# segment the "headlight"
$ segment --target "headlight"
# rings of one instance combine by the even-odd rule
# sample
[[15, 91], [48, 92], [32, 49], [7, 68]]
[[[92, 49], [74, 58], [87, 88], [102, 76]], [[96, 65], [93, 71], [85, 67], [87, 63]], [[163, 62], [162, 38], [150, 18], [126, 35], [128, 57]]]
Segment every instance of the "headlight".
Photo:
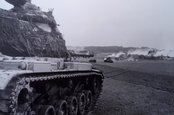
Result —
[[22, 70], [26, 70], [27, 68], [27, 63], [25, 62], [21, 62], [19, 66], [17, 67]]

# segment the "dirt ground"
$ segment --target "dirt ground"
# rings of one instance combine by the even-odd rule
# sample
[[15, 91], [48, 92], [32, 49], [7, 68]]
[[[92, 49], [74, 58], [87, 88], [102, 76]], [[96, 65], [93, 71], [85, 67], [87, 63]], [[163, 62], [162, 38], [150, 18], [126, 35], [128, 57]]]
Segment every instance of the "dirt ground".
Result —
[[[173, 71], [174, 63], [168, 62], [133, 62], [129, 63], [125, 62], [121, 62], [117, 63], [110, 64], [106, 63], [102, 63], [94, 64], [94, 67], [98, 68], [102, 70], [105, 76], [103, 91], [97, 105], [97, 108], [90, 114], [93, 115], [174, 115], [174, 76]], [[158, 70], [162, 70], [160, 71], [158, 73]]]

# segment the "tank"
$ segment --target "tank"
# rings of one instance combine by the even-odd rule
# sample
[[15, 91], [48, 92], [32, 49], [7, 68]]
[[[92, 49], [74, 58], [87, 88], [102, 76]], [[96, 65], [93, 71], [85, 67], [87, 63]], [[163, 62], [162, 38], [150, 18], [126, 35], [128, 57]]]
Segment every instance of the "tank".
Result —
[[47, 12], [43, 12], [36, 6], [31, 3], [31, 0], [5, 0], [15, 7], [9, 11], [0, 9], [0, 50], [4, 55], [0, 55], [0, 115], [86, 115], [93, 110], [96, 104], [102, 90], [102, 84], [104, 77], [101, 71], [92, 67], [92, 65], [88, 63], [75, 62], [69, 61], [64, 61], [67, 57], [67, 52], [65, 44], [62, 35], [57, 28], [57, 24], [54, 19], [52, 15], [52, 11]]

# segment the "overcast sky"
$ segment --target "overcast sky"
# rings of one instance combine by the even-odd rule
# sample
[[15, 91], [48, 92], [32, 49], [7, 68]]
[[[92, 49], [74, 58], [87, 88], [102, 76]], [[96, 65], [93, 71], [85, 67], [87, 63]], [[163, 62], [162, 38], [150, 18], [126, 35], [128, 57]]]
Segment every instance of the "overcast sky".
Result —
[[[136, 46], [140, 47], [142, 46], [146, 46], [163, 49], [163, 48], [170, 49], [174, 49], [174, 0], [33, 0], [33, 4], [34, 3], [39, 6], [44, 10], [48, 10], [50, 8], [54, 8], [54, 15], [58, 24], [62, 25], [59, 28], [63, 34], [66, 41], [66, 45], [77, 46], [103, 46], [101, 45], [110, 46], [118, 45], [121, 46]], [[0, 7], [8, 9], [12, 6], [9, 5], [2, 0], [0, 2]]]

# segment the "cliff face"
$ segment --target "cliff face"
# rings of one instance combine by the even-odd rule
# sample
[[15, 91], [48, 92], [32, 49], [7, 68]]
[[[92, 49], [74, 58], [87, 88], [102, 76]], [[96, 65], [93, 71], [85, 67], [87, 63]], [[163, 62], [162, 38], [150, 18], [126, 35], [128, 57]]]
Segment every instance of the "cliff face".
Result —
[[66, 48], [64, 38], [63, 40], [62, 35], [57, 28], [57, 24], [52, 14], [52, 11], [46, 12], [41, 11], [40, 8], [32, 4], [30, 0], [5, 0], [14, 5], [14, 8], [9, 11], [1, 9], [0, 10], [0, 52], [1, 52], [6, 55], [13, 56], [29, 56], [50, 57], [66, 57], [67, 53], [67, 49]]

